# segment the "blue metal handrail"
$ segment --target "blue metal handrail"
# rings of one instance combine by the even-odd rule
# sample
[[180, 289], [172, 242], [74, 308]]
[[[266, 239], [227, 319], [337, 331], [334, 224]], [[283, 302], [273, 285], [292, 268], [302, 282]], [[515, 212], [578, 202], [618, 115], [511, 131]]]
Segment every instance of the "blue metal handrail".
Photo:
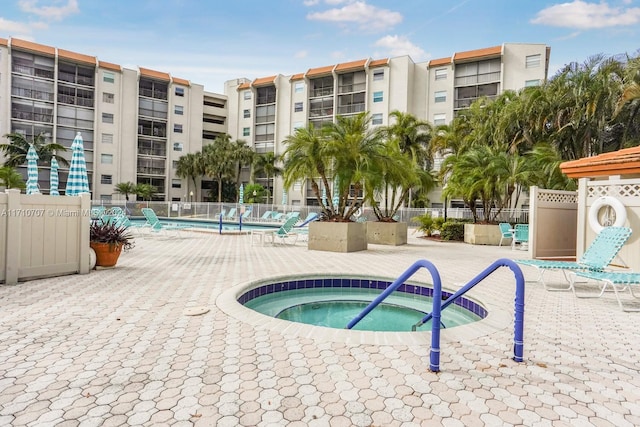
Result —
[[442, 285], [439, 273], [434, 265], [426, 260], [418, 260], [411, 266], [380, 295], [347, 325], [348, 330], [352, 328], [389, 295], [396, 290], [417, 271], [421, 268], [426, 268], [431, 274], [433, 281], [433, 299], [432, 312], [423, 318], [416, 326], [421, 325], [432, 319], [432, 333], [430, 357], [430, 371], [439, 372], [441, 314], [441, 310], [451, 304], [459, 297], [475, 286], [500, 267], [506, 266], [510, 268], [514, 274], [516, 281], [514, 334], [514, 361], [523, 362], [524, 297], [525, 291], [525, 283], [524, 276], [519, 266], [513, 260], [502, 258], [493, 263], [463, 287], [442, 303]]

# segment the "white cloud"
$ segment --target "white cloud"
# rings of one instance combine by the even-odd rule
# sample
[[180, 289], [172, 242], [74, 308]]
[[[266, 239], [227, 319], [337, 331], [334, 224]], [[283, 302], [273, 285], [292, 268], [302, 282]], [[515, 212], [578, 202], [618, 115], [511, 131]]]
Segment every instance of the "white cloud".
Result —
[[360, 30], [381, 31], [394, 26], [402, 22], [403, 17], [400, 13], [385, 9], [378, 8], [368, 4], [364, 1], [350, 2], [346, 5], [340, 8], [335, 8], [320, 12], [308, 13], [307, 19], [320, 21], [333, 22], [345, 26], [349, 24], [357, 24]]
[[374, 46], [384, 48], [392, 57], [399, 56], [408, 55], [415, 61], [420, 61], [425, 59], [430, 56], [421, 48], [410, 41], [410, 40], [403, 36], [393, 35], [388, 35], [381, 38], [375, 42]]
[[584, 30], [621, 26], [636, 25], [640, 22], [640, 8], [636, 7], [620, 8], [622, 7], [611, 7], [607, 2], [591, 3], [580, 0], [574, 0], [573, 2], [557, 4], [544, 9], [538, 12], [535, 18], [531, 20], [531, 23], [560, 27], [572, 28]]
[[44, 3], [49, 3], [51, 4], [40, 5], [40, 0], [20, 0], [18, 2], [20, 9], [27, 13], [39, 16], [49, 20], [59, 21], [72, 14], [79, 13], [78, 0], [67, 0], [65, 4], [62, 0], [54, 0], [44, 1]]
[[294, 54], [294, 58], [301, 59], [306, 58], [308, 55], [308, 51], [304, 50], [300, 50], [302, 51], [299, 51]]
[[320, 0], [306, 0], [302, 2], [304, 5], [309, 7], [317, 5], [319, 2], [320, 4]]
[[0, 33], [4, 33], [14, 35], [19, 33], [22, 34], [30, 34], [33, 28], [33, 24], [29, 24], [27, 23], [7, 20], [0, 17]]

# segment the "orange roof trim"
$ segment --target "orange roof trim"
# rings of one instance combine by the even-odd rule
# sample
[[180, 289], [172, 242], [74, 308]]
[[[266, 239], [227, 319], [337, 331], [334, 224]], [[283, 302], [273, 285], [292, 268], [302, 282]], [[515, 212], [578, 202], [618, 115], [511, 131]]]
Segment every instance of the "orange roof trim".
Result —
[[373, 60], [369, 62], [369, 68], [373, 68], [383, 66], [385, 66], [389, 64], [389, 58], [385, 58], [383, 59]]
[[247, 82], [240, 84], [237, 89], [238, 90], [250, 89], [251, 83]]
[[55, 56], [55, 49], [56, 48], [44, 45], [19, 39], [11, 38], [11, 47], [14, 47], [28, 50], [53, 56]]
[[496, 46], [492, 47], [474, 50], [462, 52], [458, 52], [454, 54], [454, 61], [455, 61], [492, 56], [501, 55], [502, 51], [502, 46]]
[[326, 66], [322, 67], [314, 68], [309, 69], [306, 73], [306, 76], [310, 77], [331, 74], [332, 70], [334, 69], [335, 65], [329, 65], [331, 66]]
[[452, 62], [451, 57], [445, 57], [447, 58], [442, 58], [431, 60], [429, 61], [428, 66], [429, 68], [434, 66], [438, 66], [450, 64]]
[[172, 81], [175, 85], [176, 84], [187, 86], [190, 86], [190, 81], [185, 79], [174, 77], [172, 77]]
[[561, 163], [560, 166], [562, 172], [571, 178], [580, 178], [602, 176], [640, 174], [640, 146], [633, 147], [621, 150]]
[[99, 67], [102, 68], [108, 69], [120, 72], [121, 70], [122, 72], [122, 68], [120, 65], [108, 62], [103, 61], [99, 61], [98, 64]]
[[257, 86], [273, 84], [274, 83], [277, 76], [273, 75], [275, 76], [263, 77], [265, 78], [259, 78], [255, 79], [252, 83], [252, 86]]
[[2, 38], [0, 38], [0, 45], [7, 46], [8, 46], [8, 39]]
[[304, 80], [304, 73], [297, 73], [299, 74], [295, 74], [290, 77], [290, 81]]
[[336, 71], [343, 71], [357, 69], [364, 69], [365, 66], [368, 60], [369, 59], [364, 59], [360, 60], [343, 63], [338, 64], [335, 68]]
[[63, 58], [72, 60], [78, 62], [82, 62], [91, 64], [95, 66], [97, 63], [97, 58], [93, 56], [86, 55], [73, 52], [58, 48], [58, 56]]
[[151, 78], [154, 78], [159, 80], [170, 81], [171, 79], [169, 74], [167, 73], [152, 70], [141, 67], [139, 67], [140, 75]]

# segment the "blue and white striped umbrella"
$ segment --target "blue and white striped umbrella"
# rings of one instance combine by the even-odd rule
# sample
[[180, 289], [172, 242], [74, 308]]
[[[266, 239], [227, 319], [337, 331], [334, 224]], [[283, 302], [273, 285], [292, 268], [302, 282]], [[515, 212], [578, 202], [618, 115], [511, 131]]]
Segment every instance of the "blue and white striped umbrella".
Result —
[[244, 187], [243, 183], [240, 184], [239, 193], [239, 204], [243, 204], [244, 202]]
[[283, 205], [287, 205], [288, 198], [288, 194], [286, 189], [283, 189], [282, 204]]
[[327, 204], [327, 196], [326, 187], [323, 186], [322, 190], [322, 194], [321, 199], [322, 199], [322, 203], [325, 207]]
[[66, 188], [65, 195], [74, 196], [84, 193], [89, 193], [90, 191], [88, 183], [88, 178], [82, 138], [79, 131], [71, 144], [72, 154]]
[[335, 208], [336, 207], [337, 208], [339, 204], [339, 186], [338, 179], [337, 176], [334, 180], [333, 185], [333, 197], [332, 201]]
[[37, 162], [39, 158], [34, 146], [31, 143], [26, 156], [27, 162], [27, 173], [28, 179], [26, 185], [26, 194], [40, 194], [38, 186], [38, 169]]
[[57, 161], [54, 156], [51, 160], [50, 177], [50, 190], [49, 194], [53, 196], [60, 196], [58, 188], [59, 182], [58, 170], [59, 166]]

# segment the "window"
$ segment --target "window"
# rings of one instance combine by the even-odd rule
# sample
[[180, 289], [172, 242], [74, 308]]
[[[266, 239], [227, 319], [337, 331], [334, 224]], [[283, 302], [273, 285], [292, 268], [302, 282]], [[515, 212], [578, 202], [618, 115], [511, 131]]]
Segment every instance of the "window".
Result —
[[434, 94], [435, 102], [438, 103], [442, 102], [446, 102], [446, 91], [436, 91]]
[[174, 124], [174, 132], [177, 133], [182, 133], [183, 131], [183, 125], [181, 124]]
[[114, 94], [105, 92], [103, 92], [103, 102], [113, 104], [114, 102]]
[[251, 92], [249, 90], [245, 90], [243, 94], [243, 99], [246, 100], [250, 100], [251, 98]]
[[434, 114], [433, 119], [433, 123], [435, 126], [444, 125], [446, 124], [446, 114], [442, 113], [443, 114]]
[[304, 123], [300, 121], [293, 123], [293, 130], [298, 129], [304, 127]]
[[383, 100], [383, 93], [382, 91], [378, 91], [373, 93], [373, 102], [382, 102]]
[[183, 151], [183, 143], [173, 143], [173, 151]]
[[384, 79], [384, 69], [377, 69], [379, 70], [374, 70], [373, 75], [373, 80], [375, 81], [379, 81]]
[[112, 164], [113, 162], [113, 155], [111, 154], [101, 154], [101, 164]]
[[435, 69], [435, 80], [443, 80], [447, 78], [447, 69], [445, 68]]
[[101, 136], [101, 142], [107, 144], [112, 144], [113, 142], [113, 134], [103, 133]]
[[180, 105], [175, 105], [174, 109], [174, 113], [177, 115], [183, 115], [184, 113], [184, 107]]
[[294, 105], [294, 112], [302, 112], [303, 110], [303, 102], [296, 102]]
[[102, 122], [105, 123], [114, 123], [114, 115], [109, 113], [102, 113]]
[[526, 56], [526, 68], [535, 68], [540, 66], [541, 59], [541, 55], [539, 54], [535, 54], [537, 55], [530, 55]]
[[172, 167], [173, 169], [177, 169], [178, 165], [178, 161], [177, 160], [173, 160], [172, 163]]
[[382, 113], [376, 113], [372, 115], [372, 125], [379, 125], [383, 124], [383, 117]]
[[105, 201], [111, 201], [112, 199], [112, 195], [110, 194], [101, 194], [100, 196], [100, 200]]
[[112, 184], [112, 175], [101, 175], [101, 184]]
[[175, 95], [178, 96], [183, 97], [185, 92], [183, 87], [176, 87], [175, 90]]
[[244, 127], [243, 130], [243, 136], [250, 136], [250, 128], [248, 127]]
[[181, 188], [181, 179], [172, 179], [172, 188]]
[[115, 81], [115, 74], [112, 72], [104, 71], [103, 74], [103, 81], [109, 83], [114, 83]]
[[246, 118], [250, 118], [250, 110], [248, 109], [244, 109], [243, 112], [243, 117]]
[[297, 93], [302, 93], [304, 90], [304, 83], [302, 82], [296, 82], [294, 86], [294, 92]]
[[525, 87], [533, 87], [541, 85], [540, 84], [540, 80], [538, 79], [534, 79], [536, 80], [526, 80], [525, 83]]

